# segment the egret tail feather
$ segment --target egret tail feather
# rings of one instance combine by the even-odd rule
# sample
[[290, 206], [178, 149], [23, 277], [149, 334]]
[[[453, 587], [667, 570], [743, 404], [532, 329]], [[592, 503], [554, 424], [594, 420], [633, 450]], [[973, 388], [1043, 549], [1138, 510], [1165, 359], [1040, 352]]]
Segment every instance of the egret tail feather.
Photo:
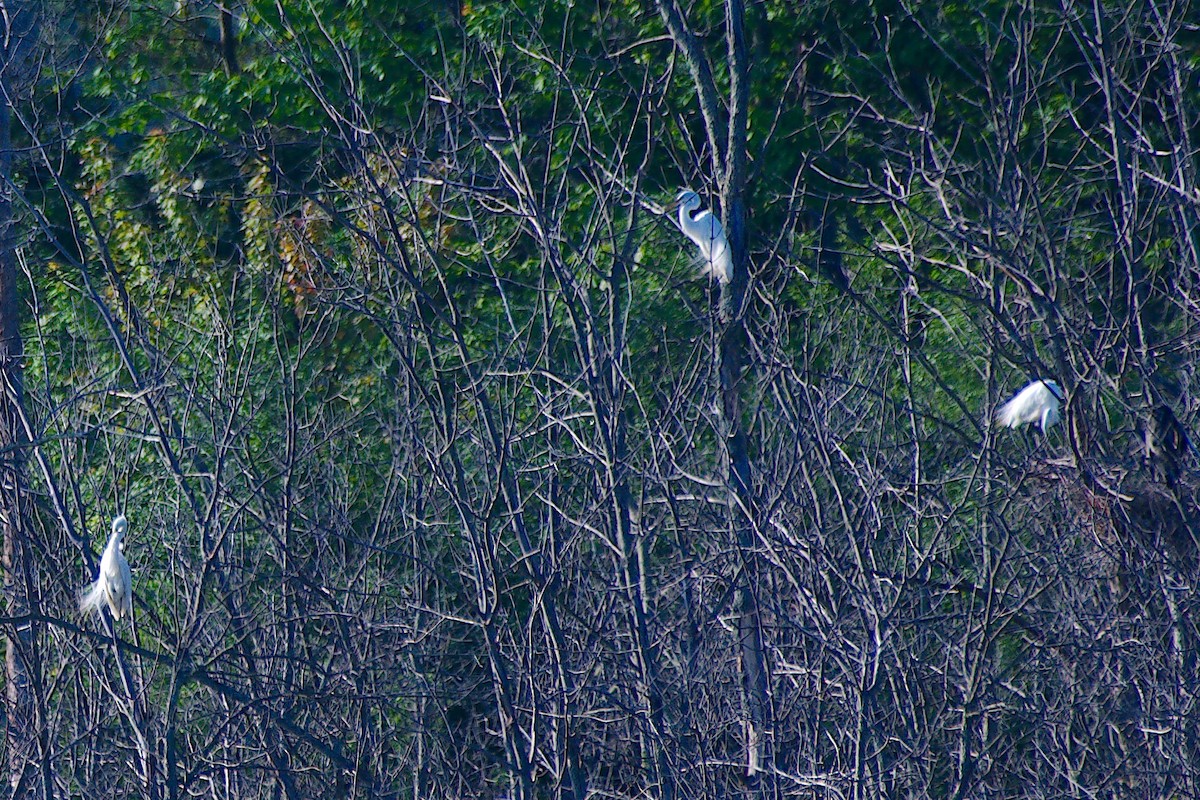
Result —
[[80, 612], [86, 614], [93, 612], [98, 611], [106, 601], [105, 593], [101, 580], [97, 580], [80, 592], [78, 600]]

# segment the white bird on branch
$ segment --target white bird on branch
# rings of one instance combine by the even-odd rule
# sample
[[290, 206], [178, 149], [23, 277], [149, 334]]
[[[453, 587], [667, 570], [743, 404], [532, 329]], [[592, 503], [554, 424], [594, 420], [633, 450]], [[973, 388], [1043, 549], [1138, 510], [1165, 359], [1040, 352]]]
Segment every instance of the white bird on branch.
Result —
[[1035, 380], [1022, 389], [1018, 394], [1006, 403], [996, 412], [995, 419], [1000, 425], [1011, 428], [1015, 428], [1027, 423], [1039, 423], [1043, 432], [1060, 420], [1060, 410], [1064, 395], [1058, 384], [1052, 380]]
[[679, 193], [673, 205], [678, 205], [678, 224], [683, 233], [699, 247], [702, 263], [702, 274], [711, 278], [715, 278], [722, 284], [728, 284], [732, 277], [732, 265], [730, 249], [720, 220], [708, 210], [700, 210], [701, 200], [695, 192], [684, 190]]
[[121, 550], [123, 538], [129, 527], [125, 515], [121, 515], [113, 520], [111, 534], [101, 559], [97, 580], [80, 593], [79, 606], [82, 613], [97, 611], [106, 603], [114, 617], [119, 621], [126, 614], [132, 614], [132, 592], [130, 567]]

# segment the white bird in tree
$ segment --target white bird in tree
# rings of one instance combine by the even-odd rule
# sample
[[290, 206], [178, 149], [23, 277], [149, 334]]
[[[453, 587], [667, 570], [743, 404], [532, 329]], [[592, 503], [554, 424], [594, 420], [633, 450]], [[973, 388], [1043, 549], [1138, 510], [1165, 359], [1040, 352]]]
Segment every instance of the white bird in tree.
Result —
[[1064, 395], [1058, 384], [1052, 380], [1035, 380], [1022, 389], [1018, 394], [1002, 406], [996, 413], [995, 418], [1000, 425], [1011, 428], [1015, 428], [1027, 423], [1038, 423], [1043, 432], [1060, 420], [1060, 410]]
[[112, 521], [112, 532], [102, 556], [96, 581], [88, 586], [80, 595], [79, 606], [82, 613], [98, 611], [105, 602], [114, 616], [118, 621], [126, 614], [132, 614], [132, 592], [130, 567], [121, 550], [123, 538], [129, 527], [125, 515], [120, 515]]
[[702, 264], [702, 274], [711, 278], [715, 278], [722, 284], [728, 284], [732, 276], [732, 262], [727, 240], [720, 220], [708, 210], [700, 210], [701, 202], [700, 198], [694, 191], [684, 190], [679, 193], [675, 202], [678, 206], [678, 224], [683, 233], [699, 247]]

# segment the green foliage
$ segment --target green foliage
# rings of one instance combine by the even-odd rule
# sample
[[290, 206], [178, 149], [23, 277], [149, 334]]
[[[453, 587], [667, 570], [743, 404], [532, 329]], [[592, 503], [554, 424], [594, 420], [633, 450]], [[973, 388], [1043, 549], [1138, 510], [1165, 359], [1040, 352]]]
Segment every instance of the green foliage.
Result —
[[[1059, 745], [1021, 721], [1037, 691], [1075, 692], [1057, 673], [1058, 638], [1080, 644], [1072, 603], [1125, 624], [1093, 573], [1113, 549], [1091, 544], [1121, 511], [1094, 486], [1126, 479], [1139, 406], [1190, 380], [1195, 325], [1191, 203], [1177, 182], [1195, 171], [1181, 143], [1194, 136], [1164, 65], [1190, 62], [1185, 49], [1152, 46], [1158, 23], [1100, 5], [1103, 25], [1139, 32], [1111, 57], [1115, 101], [1097, 83], [1093, 21], [1051, 4], [749, 3], [748, 248], [744, 349], [733, 378], [740, 412], [726, 420], [718, 379], [720, 286], [697, 279], [693, 247], [656, 207], [688, 185], [719, 206], [719, 147], [709, 143], [690, 69], [653, 3], [625, 0], [209, 2], [149, 0], [80, 19], [101, 32], [66, 96], [74, 103], [43, 139], [60, 143], [55, 167], [27, 167], [31, 247], [48, 265], [31, 278], [26, 380], [52, 467], [94, 541], [114, 509], [130, 510], [143, 647], [162, 659], [144, 684], [153, 723], [171, 731], [188, 793], [239, 758], [274, 776], [289, 759], [304, 796], [358, 780], [368, 795], [420, 794], [446, 775], [440, 796], [482, 796], [484, 785], [564, 793], [562, 741], [579, 735], [591, 794], [653, 794], [652, 748], [668, 750], [681, 787], [722, 796], [745, 788], [710, 765], [740, 762], [739, 582], [752, 580], [770, 655], [781, 770], [795, 775], [826, 771], [848, 791], [943, 796], [987, 742], [970, 727], [990, 713], [993, 769], [958, 794], [1004, 794], [1045, 765], [1029, 753]], [[987, 423], [1002, 395], [1042, 372], [1059, 376], [1099, 434], [1000, 439]], [[682, 4], [723, 104], [730, 93], [724, 2]], [[731, 499], [726, 461], [736, 433], [748, 437], [754, 485], [747, 508]], [[1068, 443], [1094, 483], [1081, 484], [1041, 454]], [[71, 655], [83, 707], [108, 687]], [[63, 734], [63, 748], [125, 724], [92, 714], [86, 732]], [[78, 546], [41, 549], [71, 563], [44, 568], [75, 576]], [[222, 11], [235, 16], [233, 49], [221, 44]], [[230, 794], [280, 793], [267, 779]]]

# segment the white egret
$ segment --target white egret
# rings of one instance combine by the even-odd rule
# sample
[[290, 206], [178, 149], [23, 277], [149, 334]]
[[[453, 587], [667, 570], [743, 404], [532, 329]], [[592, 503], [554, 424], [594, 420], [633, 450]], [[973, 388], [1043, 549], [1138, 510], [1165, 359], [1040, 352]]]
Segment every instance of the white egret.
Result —
[[1011, 428], [1015, 428], [1027, 423], [1039, 423], [1043, 432], [1060, 420], [1060, 410], [1064, 392], [1054, 380], [1035, 380], [1022, 389], [1018, 394], [1002, 406], [996, 413], [995, 418], [1000, 425]]
[[125, 515], [120, 515], [113, 520], [111, 534], [101, 559], [98, 578], [82, 592], [79, 599], [79, 606], [82, 613], [98, 611], [105, 602], [114, 616], [118, 621], [126, 614], [132, 614], [132, 592], [130, 567], [121, 550], [123, 538], [128, 528], [128, 524]]
[[707, 209], [700, 210], [701, 198], [694, 192], [686, 190], [679, 192], [675, 202], [678, 206], [678, 224], [683, 233], [698, 246], [703, 264], [702, 274], [711, 278], [715, 278], [722, 284], [728, 284], [732, 277], [732, 262], [727, 240], [720, 220]]

